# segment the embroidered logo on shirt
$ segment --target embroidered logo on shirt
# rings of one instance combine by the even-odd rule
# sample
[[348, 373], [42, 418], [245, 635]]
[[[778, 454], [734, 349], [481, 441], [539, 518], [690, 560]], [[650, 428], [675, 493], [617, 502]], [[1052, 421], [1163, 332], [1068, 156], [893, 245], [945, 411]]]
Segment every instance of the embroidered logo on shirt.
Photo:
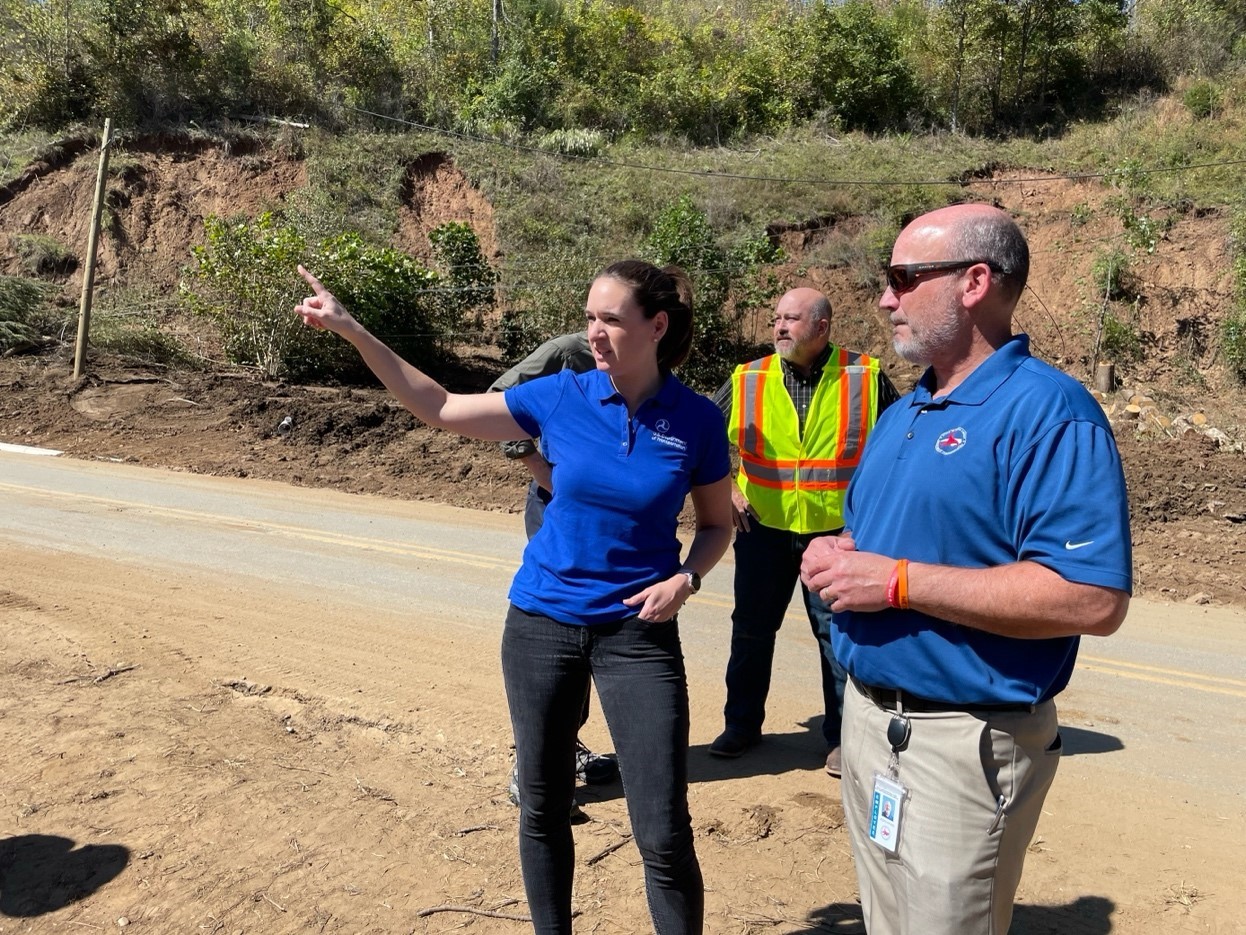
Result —
[[936, 441], [935, 450], [941, 454], [948, 455], [955, 453], [965, 446], [967, 439], [967, 435], [964, 427], [957, 427], [941, 434]]
[[1076, 550], [1092, 544], [1095, 540], [1087, 540], [1079, 542], [1074, 542], [1067, 540], [1064, 545], [1066, 550]]
[[677, 449], [681, 451], [686, 451], [688, 443], [684, 440], [668, 434], [669, 430], [669, 424], [665, 419], [661, 419], [655, 425], [655, 429], [651, 434], [652, 438], [657, 442]]

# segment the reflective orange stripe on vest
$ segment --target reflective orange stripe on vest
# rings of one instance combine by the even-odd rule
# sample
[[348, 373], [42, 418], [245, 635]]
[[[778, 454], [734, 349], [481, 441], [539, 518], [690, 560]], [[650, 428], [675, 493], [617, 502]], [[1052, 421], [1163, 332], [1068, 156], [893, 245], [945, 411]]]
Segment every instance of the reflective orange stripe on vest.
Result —
[[802, 531], [835, 527], [842, 514], [842, 496], [858, 464], [867, 437], [877, 416], [877, 360], [834, 347], [807, 411], [803, 434], [790, 396], [784, 386], [780, 359], [775, 354], [740, 366], [733, 375], [733, 420], [730, 430], [740, 454], [740, 486], [765, 524]]

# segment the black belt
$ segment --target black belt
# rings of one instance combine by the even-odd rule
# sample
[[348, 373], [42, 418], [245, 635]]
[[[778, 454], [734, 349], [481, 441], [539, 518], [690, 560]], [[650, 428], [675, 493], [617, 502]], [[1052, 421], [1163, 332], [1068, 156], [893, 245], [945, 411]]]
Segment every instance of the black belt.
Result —
[[997, 704], [975, 703], [956, 703], [931, 700], [902, 691], [869, 685], [854, 678], [851, 680], [861, 694], [880, 707], [886, 710], [895, 711], [902, 706], [904, 711], [918, 713], [953, 712], [978, 713], [1007, 713], [1032, 712], [1036, 706], [1032, 704], [1018, 703], [1001, 703]]

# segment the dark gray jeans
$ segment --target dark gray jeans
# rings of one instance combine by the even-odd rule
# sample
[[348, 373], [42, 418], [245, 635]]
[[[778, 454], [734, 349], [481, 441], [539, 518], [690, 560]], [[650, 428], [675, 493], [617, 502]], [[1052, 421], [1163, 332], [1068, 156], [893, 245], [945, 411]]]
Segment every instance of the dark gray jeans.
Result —
[[703, 927], [704, 892], [687, 803], [687, 765], [689, 714], [686, 674], [676, 621], [650, 625], [635, 617], [590, 627], [568, 625], [512, 607], [508, 611], [502, 643], [502, 667], [516, 746], [520, 792], [519, 858], [535, 930], [540, 935], [570, 935], [574, 844], [569, 817], [574, 795], [574, 754], [584, 697], [594, 682], [617, 755], [635, 842], [642, 858], [649, 906], [656, 935], [700, 935]]

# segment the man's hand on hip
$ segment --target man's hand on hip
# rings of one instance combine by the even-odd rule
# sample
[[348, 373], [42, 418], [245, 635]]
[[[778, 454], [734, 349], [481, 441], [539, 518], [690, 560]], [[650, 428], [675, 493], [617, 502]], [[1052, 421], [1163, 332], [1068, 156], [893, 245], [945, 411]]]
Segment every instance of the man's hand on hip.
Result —
[[737, 485], [733, 484], [731, 488], [732, 512], [733, 525], [736, 530], [746, 532], [750, 530], [752, 521], [756, 521], [756, 516], [747, 500]]

